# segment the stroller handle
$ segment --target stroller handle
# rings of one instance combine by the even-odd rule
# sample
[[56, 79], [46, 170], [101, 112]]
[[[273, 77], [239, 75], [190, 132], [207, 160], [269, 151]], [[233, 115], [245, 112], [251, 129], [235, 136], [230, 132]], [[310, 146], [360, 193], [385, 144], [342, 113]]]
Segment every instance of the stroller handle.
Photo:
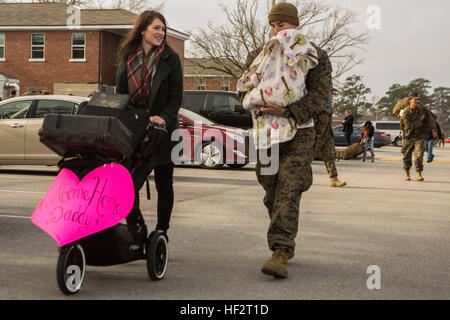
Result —
[[164, 131], [167, 133], [167, 130], [165, 124], [163, 125], [159, 125], [158, 123], [154, 122], [149, 122], [147, 126], [147, 131], [148, 131], [152, 129], [156, 129]]

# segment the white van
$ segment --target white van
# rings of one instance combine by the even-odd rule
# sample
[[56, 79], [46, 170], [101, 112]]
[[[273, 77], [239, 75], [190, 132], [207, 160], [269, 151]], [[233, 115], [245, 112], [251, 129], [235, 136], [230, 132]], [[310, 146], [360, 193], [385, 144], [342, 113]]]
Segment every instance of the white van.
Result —
[[396, 146], [401, 147], [402, 143], [402, 141], [400, 129], [400, 121], [374, 121], [373, 123], [375, 130], [382, 131], [386, 133], [391, 135], [391, 143]]

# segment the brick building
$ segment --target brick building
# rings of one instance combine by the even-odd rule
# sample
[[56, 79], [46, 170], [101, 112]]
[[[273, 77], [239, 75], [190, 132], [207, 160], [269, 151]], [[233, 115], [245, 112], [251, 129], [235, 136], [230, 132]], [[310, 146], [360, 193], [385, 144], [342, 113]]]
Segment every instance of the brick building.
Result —
[[[82, 84], [97, 84], [115, 86], [116, 60], [116, 52], [122, 38], [133, 26], [137, 15], [126, 10], [120, 9], [87, 9], [77, 10], [64, 4], [56, 3], [9, 3], [0, 5], [0, 71], [20, 81], [20, 95], [32, 89], [43, 89], [53, 93], [55, 84], [69, 83]], [[179, 55], [183, 63], [184, 53], [184, 42], [190, 37], [186, 34], [169, 28], [167, 34], [169, 43]], [[11, 87], [10, 91], [15, 89]]]
[[[192, 58], [185, 58], [184, 71], [184, 90], [211, 90], [232, 91], [236, 91], [236, 88], [238, 77], [234, 77], [222, 71], [214, 69], [218, 67], [216, 63], [210, 59]], [[239, 74], [239, 71], [235, 71], [235, 74]], [[223, 63], [227, 63], [224, 59]], [[233, 66], [229, 66], [229, 68], [233, 68]]]

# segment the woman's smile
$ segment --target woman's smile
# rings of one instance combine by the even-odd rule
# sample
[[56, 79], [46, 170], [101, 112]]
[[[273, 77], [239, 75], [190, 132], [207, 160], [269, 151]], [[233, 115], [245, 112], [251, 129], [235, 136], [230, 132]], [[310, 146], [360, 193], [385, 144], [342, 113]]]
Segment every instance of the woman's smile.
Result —
[[151, 23], [153, 24], [148, 25], [146, 30], [143, 33], [143, 39], [152, 46], [156, 47], [160, 46], [163, 42], [166, 34], [166, 27], [164, 23], [159, 19], [153, 19], [155, 20]]

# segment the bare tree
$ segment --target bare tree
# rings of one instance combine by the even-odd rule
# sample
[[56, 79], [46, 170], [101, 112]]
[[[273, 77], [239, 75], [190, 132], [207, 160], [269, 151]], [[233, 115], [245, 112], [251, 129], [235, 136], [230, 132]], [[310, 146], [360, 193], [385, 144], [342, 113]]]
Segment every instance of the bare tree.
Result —
[[[193, 47], [189, 55], [214, 61], [216, 66], [210, 66], [202, 65], [202, 59], [196, 59], [196, 65], [208, 69], [215, 69], [237, 77], [241, 75], [244, 70], [246, 57], [252, 52], [263, 46], [268, 39], [270, 30], [266, 19], [262, 22], [258, 19], [261, 9], [258, 0], [235, 0], [235, 5], [231, 7], [222, 5], [221, 7], [226, 16], [227, 24], [217, 26], [209, 22], [206, 28], [200, 28], [196, 31], [191, 32]], [[351, 26], [356, 23], [356, 14], [352, 10], [334, 7], [309, 0], [298, 0], [294, 3], [299, 9], [300, 29], [306, 37], [327, 51], [334, 66], [334, 79], [338, 78], [363, 61], [356, 59], [355, 49], [362, 49], [369, 41], [368, 33], [355, 33]], [[275, 2], [267, 0], [266, 5], [265, 19], [268, 12]]]
[[209, 22], [206, 28], [199, 28], [198, 32], [191, 32], [194, 46], [194, 56], [198, 56], [212, 60], [216, 66], [211, 66], [205, 67], [198, 59], [198, 65], [206, 68], [224, 72], [231, 75], [236, 76], [242, 72], [245, 60], [250, 52], [257, 50], [267, 39], [269, 27], [266, 23], [262, 23], [257, 19], [258, 9], [258, 0], [237, 0], [234, 9], [221, 4], [221, 7], [227, 18], [228, 24], [224, 25], [216, 26]]

